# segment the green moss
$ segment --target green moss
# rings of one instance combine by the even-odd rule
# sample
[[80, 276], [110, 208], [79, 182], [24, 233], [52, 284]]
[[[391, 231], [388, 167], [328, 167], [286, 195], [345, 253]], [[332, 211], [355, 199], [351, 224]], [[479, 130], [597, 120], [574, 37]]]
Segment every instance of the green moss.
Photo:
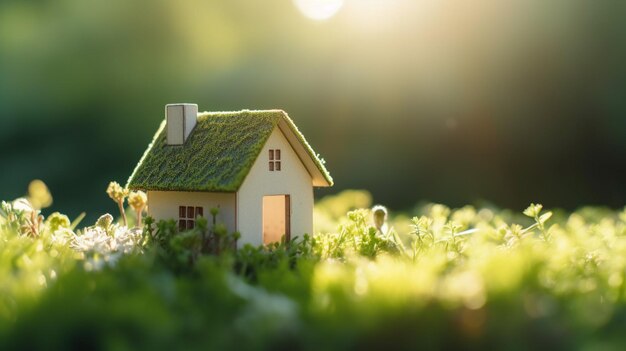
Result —
[[233, 192], [240, 187], [262, 148], [281, 118], [285, 120], [303, 144], [326, 179], [332, 186], [332, 179], [325, 167], [285, 112], [280, 110], [252, 111], [244, 110], [236, 112], [203, 113], [199, 115], [197, 124], [184, 145], [177, 146], [167, 145], [166, 138], [166, 123], [162, 122], [151, 143], [128, 180], [128, 189], [154, 190], [189, 191]]

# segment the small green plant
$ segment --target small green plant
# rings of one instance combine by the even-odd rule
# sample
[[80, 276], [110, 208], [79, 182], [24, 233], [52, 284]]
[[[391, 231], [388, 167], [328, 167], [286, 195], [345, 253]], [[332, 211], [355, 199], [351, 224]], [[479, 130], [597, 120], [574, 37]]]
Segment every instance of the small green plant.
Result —
[[142, 191], [131, 191], [128, 196], [128, 204], [132, 207], [136, 214], [136, 227], [142, 227], [142, 214], [145, 209], [147, 205], [147, 195]]
[[210, 214], [212, 218], [212, 225], [215, 226], [216, 224], [216, 219], [219, 212], [219, 208], [211, 208], [210, 210]]
[[106, 191], [109, 197], [117, 204], [123, 221], [123, 225], [126, 226], [127, 224], [127, 220], [126, 215], [124, 209], [124, 201], [126, 197], [127, 197], [129, 193], [128, 189], [123, 188], [119, 183], [113, 181], [109, 183]]
[[542, 208], [543, 210], [543, 205], [539, 204], [531, 204], [523, 213], [527, 216], [533, 218], [536, 223], [523, 231], [526, 232], [531, 230], [535, 228], [539, 229], [542, 240], [550, 240], [550, 232], [545, 227], [545, 222], [549, 220], [552, 216], [552, 212], [549, 211], [541, 215]]
[[415, 260], [420, 252], [428, 249], [434, 244], [435, 240], [434, 234], [432, 230], [432, 226], [433, 222], [432, 218], [422, 216], [420, 217], [413, 217], [411, 227], [410, 225], [411, 230], [410, 235], [412, 236], [411, 253], [411, 257]]
[[26, 198], [33, 208], [39, 210], [51, 206], [53, 201], [52, 195], [50, 193], [48, 188], [44, 182], [37, 179], [30, 182], [28, 186], [28, 194]]
[[387, 210], [385, 207], [380, 205], [377, 205], [372, 208], [373, 223], [377, 230], [382, 234], [386, 234], [386, 224], [388, 215]]
[[213, 225], [209, 226], [206, 218], [200, 217], [197, 218], [193, 229], [183, 231], [179, 231], [177, 223], [173, 220], [162, 220], [156, 223], [156, 229], [154, 226], [154, 220], [150, 217], [146, 217], [146, 224], [143, 229], [144, 235], [149, 244], [156, 248], [160, 256], [165, 263], [179, 270], [187, 270], [195, 266], [198, 261], [202, 256], [209, 255], [227, 255], [235, 251], [240, 234], [236, 232], [230, 234], [224, 225], [216, 222], [216, 218], [218, 213], [218, 208], [211, 209], [212, 221]]
[[71, 222], [67, 216], [58, 212], [55, 212], [48, 216], [45, 222], [46, 225], [52, 233], [60, 229], [71, 229]]

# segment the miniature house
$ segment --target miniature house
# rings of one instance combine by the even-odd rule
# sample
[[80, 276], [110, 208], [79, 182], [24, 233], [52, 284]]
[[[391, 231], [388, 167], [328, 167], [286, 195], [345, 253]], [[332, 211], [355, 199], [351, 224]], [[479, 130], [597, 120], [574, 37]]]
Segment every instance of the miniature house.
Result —
[[293, 235], [300, 236], [313, 231], [313, 187], [332, 187], [333, 181], [323, 163], [314, 152], [287, 114], [281, 110], [222, 112], [199, 112], [196, 104], [172, 104], [165, 107], [165, 119], [129, 179], [128, 189], [146, 191], [148, 199], [148, 214], [156, 219], [177, 219], [180, 230], [194, 228], [196, 216], [210, 217], [210, 208], [219, 208], [217, 221], [224, 224], [230, 232], [238, 231], [242, 234], [237, 246], [247, 243], [257, 245], [279, 241], [283, 234], [288, 239]]

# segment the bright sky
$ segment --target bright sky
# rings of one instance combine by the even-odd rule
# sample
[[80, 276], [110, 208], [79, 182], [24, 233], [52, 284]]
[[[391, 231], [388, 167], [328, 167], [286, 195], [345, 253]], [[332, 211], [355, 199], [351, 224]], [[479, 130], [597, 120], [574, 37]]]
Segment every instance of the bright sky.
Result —
[[324, 20], [329, 18], [335, 15], [340, 9], [343, 5], [344, 1], [342, 0], [293, 0], [298, 9], [307, 17], [316, 20]]

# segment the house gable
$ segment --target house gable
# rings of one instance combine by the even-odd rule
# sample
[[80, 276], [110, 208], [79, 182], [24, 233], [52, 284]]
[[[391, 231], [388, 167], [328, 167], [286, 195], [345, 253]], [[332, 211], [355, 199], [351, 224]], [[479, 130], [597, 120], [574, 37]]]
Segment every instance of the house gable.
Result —
[[332, 186], [332, 179], [324, 167], [320, 167], [316, 162], [323, 163], [325, 162], [317, 157], [311, 157], [310, 153], [312, 150], [308, 144], [303, 138], [302, 135], [291, 121], [286, 119], [281, 119], [277, 125], [284, 137], [288, 142], [312, 178], [312, 186], [325, 187]]
[[[291, 229], [293, 236], [300, 236], [305, 233], [312, 233], [313, 191], [313, 178], [309, 171], [281, 128], [276, 128], [271, 134], [263, 146], [248, 175], [237, 193], [237, 227], [242, 235], [242, 241], [256, 245], [262, 243], [263, 222], [262, 206], [263, 196], [278, 195], [289, 195], [290, 199]], [[270, 170], [270, 162], [280, 162], [280, 170], [277, 170], [274, 163], [274, 171]], [[276, 160], [276, 150], [280, 150], [280, 161]], [[274, 150], [274, 160], [270, 160], [270, 150]]]

